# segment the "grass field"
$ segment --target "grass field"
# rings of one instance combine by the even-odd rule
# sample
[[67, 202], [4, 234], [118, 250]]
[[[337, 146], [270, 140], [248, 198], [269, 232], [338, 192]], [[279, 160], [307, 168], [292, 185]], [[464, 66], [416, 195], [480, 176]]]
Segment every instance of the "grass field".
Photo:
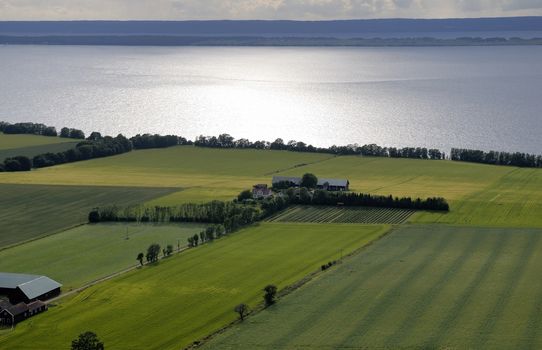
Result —
[[413, 217], [413, 222], [426, 223], [435, 222], [453, 224], [510, 227], [542, 227], [542, 169], [515, 169], [484, 189], [467, 196], [453, 204], [451, 213], [445, 215], [434, 213], [420, 212]]
[[540, 211], [542, 203], [542, 169], [519, 169], [514, 167], [494, 166], [460, 162], [360, 157], [355, 156], [333, 157], [329, 155], [274, 151], [212, 149], [184, 146], [164, 149], [137, 151], [117, 156], [63, 165], [31, 172], [14, 174], [0, 173], [0, 183], [26, 183], [121, 186], [180, 187], [184, 190], [151, 200], [149, 205], [173, 205], [184, 202], [198, 202], [220, 199], [226, 200], [234, 197], [242, 190], [249, 188], [256, 183], [270, 183], [273, 174], [301, 176], [304, 172], [312, 172], [321, 177], [349, 178], [352, 191], [389, 195], [419, 197], [442, 196], [450, 201], [451, 213], [445, 216], [438, 214], [415, 214], [410, 221], [417, 223], [441, 222], [452, 224], [469, 224], [489, 226], [504, 225], [508, 227], [542, 227]]
[[369, 243], [382, 235], [388, 230], [388, 226], [337, 224], [286, 224], [266, 223], [242, 231], [214, 242], [175, 256], [154, 266], [132, 272], [90, 288], [44, 313], [18, 325], [13, 332], [6, 334], [0, 338], [0, 349], [61, 349], [69, 347], [70, 341], [83, 331], [94, 330], [104, 341], [107, 348], [119, 350], [126, 349], [179, 349], [223, 326], [236, 318], [232, 308], [242, 301], [254, 305], [262, 300], [262, 288], [269, 283], [276, 284], [280, 289], [319, 269], [322, 263], [338, 258], [340, 249], [347, 253]]
[[400, 224], [405, 222], [415, 212], [411, 210], [382, 208], [358, 207], [336, 207], [298, 206], [294, 206], [269, 218], [268, 221], [273, 222], [303, 222], [326, 223], [347, 223], [384, 224]]
[[65, 151], [69, 149], [74, 148], [77, 143], [71, 142], [64, 142], [62, 143], [56, 143], [44, 145], [32, 146], [19, 148], [9, 149], [0, 149], [0, 161], [3, 161], [5, 158], [17, 156], [25, 156], [31, 158], [39, 154], [48, 153], [56, 153]]
[[178, 189], [158, 188], [102, 187], [22, 185], [0, 184], [0, 247], [6, 246], [60, 231], [78, 224], [87, 222], [89, 213], [92, 208], [97, 206], [115, 204], [120, 206], [146, 202], [156, 197], [166, 195]]
[[147, 224], [112, 224], [84, 225], [53, 235], [11, 248], [0, 251], [0, 271], [4, 272], [25, 273], [44, 275], [48, 276], [63, 284], [63, 291], [68, 291], [73, 288], [78, 287], [97, 279], [138, 264], [136, 257], [139, 252], [145, 253], [148, 246], [153, 243], [158, 243], [164, 248], [169, 244], [173, 245], [176, 250], [178, 243], [184, 248], [188, 237], [200, 232], [204, 226], [195, 224], [157, 225]]
[[68, 142], [72, 143], [75, 141], [72, 139], [56, 137], [49, 137], [36, 135], [16, 134], [4, 134], [0, 132], [0, 150], [12, 149], [29, 147], [34, 146], [47, 145], [63, 143]]
[[542, 307], [542, 280], [539, 275], [542, 262], [542, 229], [501, 229], [416, 225], [402, 227], [369, 247], [361, 254], [350, 257], [334, 270], [324, 274], [280, 301], [277, 305], [250, 318], [242, 324], [234, 327], [208, 344], [207, 349], [296, 349], [303, 348], [336, 349], [340, 348], [387, 349], [403, 348], [408, 349], [538, 349], [542, 347], [542, 319], [539, 314]]

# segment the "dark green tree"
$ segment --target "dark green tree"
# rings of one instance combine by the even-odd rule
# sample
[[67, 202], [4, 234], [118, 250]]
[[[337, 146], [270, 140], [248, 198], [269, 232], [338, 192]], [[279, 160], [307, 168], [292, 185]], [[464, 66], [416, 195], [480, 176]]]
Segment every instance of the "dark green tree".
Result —
[[277, 287], [274, 285], [268, 285], [263, 289], [264, 293], [264, 296], [263, 296], [266, 308], [267, 307], [273, 305], [275, 302], [276, 295], [277, 291]]
[[173, 253], [174, 250], [173, 245], [169, 244], [168, 244], [166, 248], [166, 255], [169, 256]]
[[73, 340], [71, 346], [71, 350], [104, 350], [104, 344], [99, 339], [95, 333], [88, 330], [87, 332], [80, 334], [77, 339]]
[[155, 243], [153, 244], [152, 244], [148, 247], [146, 257], [147, 261], [151, 263], [159, 261], [158, 260], [161, 248], [159, 244]]
[[301, 187], [310, 188], [308, 189], [316, 188], [318, 182], [318, 178], [313, 174], [311, 173], [307, 173], [303, 175], [301, 182]]
[[252, 192], [249, 190], [244, 190], [238, 195], [237, 200], [241, 202], [245, 200], [252, 199], [253, 197]]
[[144, 255], [141, 251], [137, 256], [137, 260], [139, 261], [141, 266], [143, 266], [143, 263]]
[[234, 308], [234, 312], [238, 313], [241, 321], [243, 321], [247, 314], [248, 314], [250, 310], [248, 305], [243, 303], [241, 303]]

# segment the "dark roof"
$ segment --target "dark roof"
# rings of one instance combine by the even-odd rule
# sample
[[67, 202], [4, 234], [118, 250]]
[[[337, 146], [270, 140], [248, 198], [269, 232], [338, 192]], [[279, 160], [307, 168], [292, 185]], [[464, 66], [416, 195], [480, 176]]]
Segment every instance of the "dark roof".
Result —
[[1, 311], [8, 308], [12, 306], [8, 301], [4, 300], [0, 300], [0, 311]]
[[0, 273], [0, 288], [11, 289], [19, 288], [25, 295], [28, 299], [32, 299], [61, 287], [61, 284], [45, 276], [8, 273]]
[[15, 316], [22, 314], [27, 311], [28, 311], [28, 306], [23, 302], [21, 302], [5, 310], [6, 311], [12, 315]]
[[328, 186], [343, 187], [347, 187], [349, 183], [350, 182], [346, 179], [319, 179], [318, 182], [318, 186], [324, 186], [327, 182]]

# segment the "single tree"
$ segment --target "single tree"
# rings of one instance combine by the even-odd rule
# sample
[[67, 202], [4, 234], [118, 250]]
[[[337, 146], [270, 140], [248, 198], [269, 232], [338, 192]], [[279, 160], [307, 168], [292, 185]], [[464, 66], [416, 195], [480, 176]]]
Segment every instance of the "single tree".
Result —
[[139, 261], [141, 266], [143, 266], [143, 263], [144, 255], [141, 251], [137, 256], [137, 260]]
[[87, 332], [80, 334], [77, 339], [72, 341], [71, 350], [104, 350], [104, 344], [99, 339], [95, 333], [88, 330]]
[[307, 173], [303, 175], [301, 182], [301, 187], [310, 188], [308, 189], [316, 188], [318, 183], [318, 179], [317, 178], [314, 174], [310, 173]]
[[265, 293], [263, 298], [264, 298], [266, 308], [267, 307], [272, 305], [275, 303], [275, 299], [277, 291], [277, 287], [274, 285], [267, 285], [263, 290]]
[[248, 314], [250, 310], [248, 305], [243, 303], [241, 303], [234, 308], [234, 312], [238, 313], [241, 321], [243, 321], [247, 314]]
[[161, 248], [159, 244], [155, 243], [153, 244], [152, 244], [148, 247], [146, 257], [147, 261], [151, 263], [159, 261], [158, 260]]
[[173, 253], [174, 250], [173, 245], [169, 244], [168, 246], [167, 244], [166, 251], [166, 255], [169, 256]]
[[243, 201], [248, 199], [252, 199], [253, 197], [252, 192], [249, 190], [243, 190], [238, 196], [238, 201], [242, 202]]
[[199, 236], [196, 234], [193, 236], [194, 246], [198, 246]]

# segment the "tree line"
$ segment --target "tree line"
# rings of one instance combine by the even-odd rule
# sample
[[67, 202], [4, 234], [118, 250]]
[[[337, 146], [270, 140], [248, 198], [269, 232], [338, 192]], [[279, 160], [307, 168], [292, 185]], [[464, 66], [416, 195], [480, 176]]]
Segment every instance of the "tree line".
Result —
[[161, 206], [147, 207], [139, 205], [122, 208], [114, 206], [107, 206], [93, 209], [89, 214], [88, 218], [90, 223], [123, 221], [128, 222], [194, 222], [218, 224], [222, 225], [227, 232], [233, 232], [241, 227], [255, 222], [260, 220], [262, 212], [258, 206], [254, 204], [249, 205], [232, 202], [214, 201], [206, 203], [188, 203], [175, 206]]
[[487, 152], [479, 150], [452, 148], [451, 153], [451, 160], [456, 161], [461, 161], [497, 165], [502, 165], [523, 167], [542, 168], [542, 155], [535, 155], [526, 153], [514, 152], [516, 153], [492, 151]]
[[34, 123], [28, 122], [11, 124], [6, 122], [1, 121], [0, 124], [0, 132], [7, 134], [28, 134], [45, 136], [56, 137], [58, 136], [66, 138], [82, 139], [86, 138], [84, 132], [78, 129], [68, 128], [62, 128], [60, 134], [57, 132], [56, 128], [52, 126], [48, 126], [40, 123]]
[[375, 144], [369, 144], [361, 146], [357, 144], [351, 144], [344, 146], [316, 147], [312, 145], [299, 141], [292, 140], [285, 143], [283, 139], [279, 138], [272, 142], [264, 141], [257, 141], [253, 142], [247, 139], [243, 138], [237, 140], [229, 134], [222, 134], [218, 136], [205, 136], [201, 135], [196, 138], [194, 145], [199, 147], [220, 148], [259, 149], [282, 150], [297, 152], [326, 153], [338, 155], [358, 155], [379, 157], [402, 158], [429, 159], [445, 159], [445, 153], [437, 149], [429, 149], [422, 147], [406, 147], [402, 148], [388, 147], [382, 147]]

